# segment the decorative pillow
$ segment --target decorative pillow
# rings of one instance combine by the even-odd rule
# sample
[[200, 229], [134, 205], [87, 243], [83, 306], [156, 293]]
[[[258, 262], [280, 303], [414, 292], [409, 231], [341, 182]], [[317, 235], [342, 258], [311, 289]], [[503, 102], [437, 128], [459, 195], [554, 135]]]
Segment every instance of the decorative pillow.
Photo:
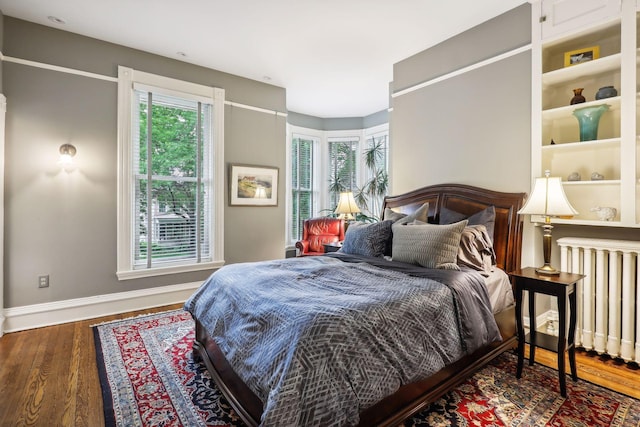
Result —
[[467, 218], [469, 225], [483, 225], [486, 227], [488, 235], [492, 243], [493, 241], [495, 224], [495, 217], [496, 215], [494, 206], [490, 206], [468, 217], [465, 215], [447, 208], [443, 207], [440, 212], [439, 223], [442, 224], [451, 224]]
[[495, 254], [485, 226], [483, 225], [473, 225], [465, 227], [462, 233], [457, 258], [457, 264], [460, 266], [465, 266], [481, 272], [484, 276], [488, 276], [491, 272], [495, 263]]
[[430, 224], [393, 226], [393, 260], [419, 265], [428, 268], [459, 270], [456, 261], [462, 233], [468, 222], [464, 220], [460, 222], [448, 225], [438, 225]]
[[390, 220], [394, 222], [395, 222], [407, 216], [407, 214], [402, 213], [394, 211], [393, 210], [389, 208], [385, 208], [383, 215], [383, 220]]
[[406, 224], [417, 220], [426, 223], [428, 222], [429, 202], [425, 203], [415, 211], [409, 215], [399, 214], [404, 216], [395, 221], [393, 225], [399, 225]]
[[391, 226], [393, 222], [389, 220], [375, 223], [360, 223], [358, 222], [350, 224], [347, 230], [341, 251], [345, 253], [349, 254], [373, 257], [381, 257], [385, 255], [385, 250], [387, 243], [391, 238]]
[[[392, 231], [394, 227], [405, 224], [412, 223], [416, 221], [424, 223], [428, 222], [428, 217], [429, 203], [425, 203], [415, 211], [409, 215], [393, 211], [389, 208], [385, 208], [384, 215], [384, 220], [389, 219], [393, 220]], [[390, 239], [385, 250], [385, 255], [392, 256], [392, 239]]]

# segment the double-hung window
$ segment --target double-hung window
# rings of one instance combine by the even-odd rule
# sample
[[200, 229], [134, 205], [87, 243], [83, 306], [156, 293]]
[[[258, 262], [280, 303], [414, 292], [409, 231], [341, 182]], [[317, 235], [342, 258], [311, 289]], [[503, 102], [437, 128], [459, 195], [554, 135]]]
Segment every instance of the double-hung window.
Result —
[[222, 202], [223, 198], [222, 121], [224, 94], [223, 90], [180, 81], [121, 67], [119, 71], [119, 152], [118, 278], [125, 279], [214, 268], [222, 265]]
[[328, 138], [328, 152], [329, 202], [330, 209], [335, 209], [339, 199], [340, 192], [347, 191], [356, 191], [358, 182], [357, 177], [357, 168], [359, 160], [359, 137], [347, 137], [331, 138]]
[[302, 227], [304, 220], [314, 216], [314, 205], [316, 201], [314, 189], [314, 153], [318, 142], [317, 138], [300, 135], [294, 135], [291, 144], [291, 191], [290, 216], [289, 220], [291, 240], [294, 242], [302, 237]]

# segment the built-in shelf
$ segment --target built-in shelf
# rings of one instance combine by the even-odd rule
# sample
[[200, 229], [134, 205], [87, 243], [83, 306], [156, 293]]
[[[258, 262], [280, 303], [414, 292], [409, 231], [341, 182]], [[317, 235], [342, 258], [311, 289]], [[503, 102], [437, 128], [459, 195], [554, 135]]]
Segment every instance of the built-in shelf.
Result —
[[621, 54], [617, 53], [591, 61], [576, 65], [559, 69], [542, 74], [542, 85], [544, 90], [550, 86], [560, 84], [569, 81], [586, 77], [589, 78], [594, 75], [611, 72], [620, 69], [621, 63]]
[[621, 139], [619, 138], [611, 138], [607, 139], [604, 139], [588, 141], [568, 142], [562, 143], [550, 144], [542, 146], [542, 151], [568, 150], [581, 149], [588, 149], [602, 147], [614, 147], [620, 145]]
[[581, 180], [579, 181], [563, 181], [563, 185], [569, 186], [582, 185], [593, 185], [591, 186], [600, 185], [619, 185], [621, 184], [621, 180]]
[[574, 110], [582, 108], [607, 104], [609, 107], [609, 111], [620, 109], [621, 97], [619, 96], [571, 105], [555, 108], [544, 110], [542, 112], [542, 116], [543, 120], [551, 120], [564, 119], [572, 115]]
[[[540, 22], [542, 32], [535, 31], [532, 46], [534, 70], [533, 83], [534, 90], [533, 101], [535, 122], [532, 126], [532, 173], [534, 178], [542, 175], [547, 168], [552, 175], [561, 177], [567, 198], [579, 214], [572, 218], [553, 218], [551, 223], [607, 227], [640, 227], [640, 39], [631, 35], [640, 34], [640, 0], [592, 0], [589, 7], [581, 0], [542, 0], [540, 15], [543, 9], [548, 11]], [[576, 109], [605, 105], [609, 106], [600, 121], [596, 140], [580, 141], [580, 125], [573, 114]], [[589, 51], [592, 46], [598, 46], [600, 57], [576, 65], [564, 66], [567, 52]], [[614, 221], [599, 220], [598, 212], [591, 210], [599, 206], [616, 208], [617, 212]], [[618, 90], [617, 96], [596, 100], [592, 100], [600, 87], [613, 86]], [[587, 102], [568, 105], [576, 88], [582, 88]], [[585, 10], [596, 10], [594, 4], [599, 5], [590, 22], [584, 21]], [[590, 180], [595, 172], [604, 175], [605, 180]], [[552, 37], [544, 36], [544, 28], [552, 28]], [[581, 175], [580, 181], [568, 181], [569, 176]], [[533, 222], [543, 222], [544, 217], [531, 216]], [[533, 17], [535, 26], [541, 15]]]

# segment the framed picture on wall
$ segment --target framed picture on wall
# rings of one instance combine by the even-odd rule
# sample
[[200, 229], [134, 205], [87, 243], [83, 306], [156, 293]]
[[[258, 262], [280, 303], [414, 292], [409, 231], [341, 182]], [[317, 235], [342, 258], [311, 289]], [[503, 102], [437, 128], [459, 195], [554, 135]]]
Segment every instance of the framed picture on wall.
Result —
[[278, 168], [274, 167], [245, 165], [231, 164], [229, 168], [229, 206], [277, 206], [278, 180]]
[[566, 67], [579, 64], [593, 60], [599, 58], [599, 46], [594, 46], [586, 48], [565, 52], [564, 55], [564, 66]]

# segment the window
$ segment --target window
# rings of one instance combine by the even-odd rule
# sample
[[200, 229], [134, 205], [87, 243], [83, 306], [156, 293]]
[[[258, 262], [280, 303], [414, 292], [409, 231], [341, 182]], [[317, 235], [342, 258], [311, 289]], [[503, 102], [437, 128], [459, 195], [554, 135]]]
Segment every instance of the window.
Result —
[[294, 135], [291, 145], [291, 206], [289, 222], [290, 228], [290, 235], [295, 242], [302, 237], [302, 225], [304, 220], [314, 216], [314, 148], [317, 143], [316, 138]]
[[118, 278], [125, 279], [213, 268], [222, 265], [222, 167], [222, 121], [224, 94], [222, 90], [175, 80], [120, 67], [119, 72], [119, 159]]
[[337, 205], [340, 192], [347, 191], [356, 191], [357, 187], [357, 167], [359, 159], [358, 150], [359, 138], [329, 138], [328, 142], [329, 160], [329, 168], [328, 172], [329, 182], [329, 208], [334, 209]]
[[384, 198], [387, 194], [388, 190], [388, 130], [383, 131], [366, 136], [365, 147], [363, 153], [364, 180], [357, 195], [357, 200], [360, 207], [366, 215], [375, 218], [379, 218], [382, 213], [382, 209]]
[[[292, 246], [301, 236], [302, 223], [306, 218], [331, 215], [337, 204], [340, 191], [352, 190], [362, 211], [361, 220], [373, 220], [379, 217], [383, 199], [387, 192], [388, 182], [387, 172], [389, 139], [388, 123], [366, 129], [338, 131], [323, 131], [293, 126], [289, 126], [287, 180], [290, 197], [287, 201], [287, 243]], [[373, 163], [370, 167], [366, 158], [372, 151]]]

